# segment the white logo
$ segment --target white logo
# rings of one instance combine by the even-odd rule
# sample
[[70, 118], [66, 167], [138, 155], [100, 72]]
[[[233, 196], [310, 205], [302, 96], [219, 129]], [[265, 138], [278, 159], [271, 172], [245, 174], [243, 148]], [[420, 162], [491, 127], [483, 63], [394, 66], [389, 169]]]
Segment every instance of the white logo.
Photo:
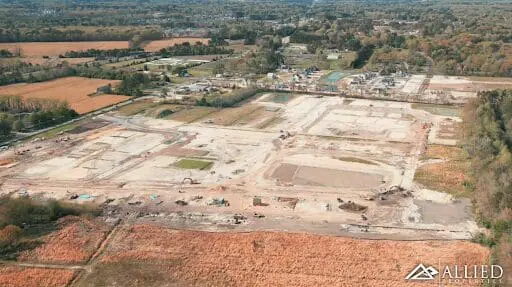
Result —
[[439, 273], [435, 268], [431, 267], [426, 267], [422, 264], [421, 263], [416, 267], [407, 275], [405, 279], [410, 280], [433, 280], [435, 275], [439, 274]]

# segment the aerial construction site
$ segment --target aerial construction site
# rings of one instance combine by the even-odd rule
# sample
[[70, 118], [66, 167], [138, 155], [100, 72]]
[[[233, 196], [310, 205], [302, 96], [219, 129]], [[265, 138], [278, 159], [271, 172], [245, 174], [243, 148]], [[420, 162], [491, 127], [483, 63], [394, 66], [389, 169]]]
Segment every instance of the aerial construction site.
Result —
[[[472, 214], [470, 200], [434, 190], [416, 180], [430, 178], [428, 172], [447, 162], [445, 151], [457, 144], [460, 107], [306, 94], [264, 92], [235, 108], [221, 109], [206, 107], [173, 107], [174, 113], [164, 120], [139, 113], [129, 114], [130, 105], [77, 123], [71, 128], [47, 138], [36, 137], [20, 146], [2, 153], [2, 194], [58, 199], [83, 204], [100, 204], [104, 210], [103, 217], [89, 220], [81, 219], [68, 225], [37, 248], [27, 252], [15, 263], [2, 267], [0, 282], [31, 271], [35, 282], [41, 277], [50, 286], [113, 286], [127, 282], [132, 286], [161, 286], [165, 282], [187, 285], [260, 286], [278, 285], [299, 286], [325, 285], [362, 286], [414, 286], [403, 279], [418, 263], [431, 264], [451, 263], [486, 264], [490, 253], [486, 248], [467, 241], [480, 231]], [[82, 256], [69, 257], [70, 250]], [[151, 279], [143, 275], [151, 271]]]

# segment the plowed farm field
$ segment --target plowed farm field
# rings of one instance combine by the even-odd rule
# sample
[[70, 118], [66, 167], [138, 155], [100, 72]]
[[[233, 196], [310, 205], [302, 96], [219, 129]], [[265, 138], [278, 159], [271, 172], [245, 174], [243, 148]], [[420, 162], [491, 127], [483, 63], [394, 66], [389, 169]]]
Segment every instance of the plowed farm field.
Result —
[[0, 87], [0, 95], [18, 95], [24, 98], [54, 99], [61, 101], [66, 101], [78, 114], [83, 114], [130, 99], [126, 96], [105, 94], [97, 95], [93, 95], [98, 87], [104, 86], [109, 84], [117, 85], [120, 81], [112, 80], [93, 79], [77, 77], [68, 77], [41, 83], [23, 84], [17, 84]]
[[21, 57], [31, 57], [54, 56], [64, 55], [67, 51], [77, 51], [91, 49], [107, 50], [108, 49], [122, 49], [129, 48], [129, 43], [126, 41], [94, 41], [90, 42], [37, 42], [15, 43], [0, 43], [0, 49], [6, 49], [14, 52], [16, 49], [21, 48]]
[[140, 224], [121, 229], [105, 252], [99, 263], [87, 277], [81, 282], [80, 286], [118, 286], [122, 284], [129, 286], [162, 286], [170, 282], [177, 286], [427, 286], [439, 284], [439, 281], [417, 284], [404, 279], [411, 270], [419, 263], [434, 266], [453, 264], [489, 264], [489, 251], [485, 247], [465, 241], [412, 241], [364, 240], [322, 235], [296, 233], [268, 232], [228, 233], [175, 230], [156, 225]]
[[144, 47], [145, 52], [155, 52], [167, 47], [176, 45], [177, 44], [181, 44], [185, 42], [189, 42], [192, 46], [193, 45], [197, 42], [202, 42], [203, 44], [207, 44], [210, 39], [208, 38], [171, 38], [173, 39], [168, 39], [151, 41], [151, 42]]

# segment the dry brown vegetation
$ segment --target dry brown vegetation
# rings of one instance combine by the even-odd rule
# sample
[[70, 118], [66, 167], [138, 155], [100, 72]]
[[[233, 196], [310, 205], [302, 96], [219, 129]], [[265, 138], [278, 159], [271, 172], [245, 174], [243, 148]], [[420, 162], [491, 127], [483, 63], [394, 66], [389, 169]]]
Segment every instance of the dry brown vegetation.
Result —
[[423, 165], [417, 169], [414, 179], [416, 181], [430, 189], [449, 193], [460, 196], [465, 194], [464, 182], [470, 178], [467, 175], [470, 164], [468, 161], [447, 161], [447, 162], [428, 164]]
[[77, 51], [91, 49], [98, 49], [102, 50], [115, 49], [125, 49], [130, 47], [128, 41], [94, 41], [92, 42], [36, 42], [14, 43], [0, 43], [0, 49], [7, 49], [14, 53], [16, 49], [21, 49], [21, 57], [28, 57], [56, 56], [63, 55], [67, 52], [72, 51]]
[[416, 171], [414, 180], [428, 188], [438, 191], [447, 192], [459, 196], [467, 195], [467, 191], [464, 186], [464, 184], [470, 181], [469, 172], [470, 162], [462, 148], [455, 146], [433, 145], [428, 145], [422, 157], [425, 160], [442, 160], [442, 162], [430, 163], [425, 164], [419, 167]]
[[158, 104], [150, 100], [145, 100], [141, 101], [138, 101], [122, 107], [118, 110], [118, 113], [123, 116], [131, 116], [145, 111], [150, 108], [151, 108]]
[[26, 98], [34, 98], [53, 99], [61, 101], [66, 101], [77, 113], [82, 114], [121, 102], [129, 98], [125, 96], [115, 95], [90, 95], [95, 93], [97, 88], [109, 84], [116, 85], [120, 81], [112, 80], [93, 79], [77, 77], [68, 77], [46, 82], [29, 84], [17, 84], [0, 87], [0, 95], [17, 95]]
[[479, 245], [462, 241], [410, 241], [362, 240], [330, 236], [290, 233], [259, 232], [241, 233], [226, 233], [171, 230], [167, 228], [154, 225], [134, 225], [118, 233], [100, 263], [84, 281], [83, 286], [109, 286], [122, 283], [131, 286], [161, 286], [163, 282], [189, 286], [400, 286], [416, 286], [403, 279], [419, 262], [430, 265], [447, 264], [488, 264], [489, 253], [488, 249]]
[[434, 159], [453, 160], [464, 159], [464, 152], [462, 148], [454, 146], [439, 145], [433, 144], [435, 145], [428, 145], [426, 150], [422, 157], [425, 159]]
[[237, 124], [238, 123], [246, 123], [258, 118], [265, 110], [262, 106], [256, 105], [245, 105], [241, 107], [226, 108], [212, 114], [208, 115], [205, 119], [213, 120], [214, 123], [218, 125], [228, 126]]
[[32, 250], [24, 251], [18, 258], [19, 261], [25, 261], [42, 263], [61, 264], [73, 264], [84, 263], [90, 258], [104, 238], [108, 230], [107, 226], [99, 219], [88, 219], [81, 217], [70, 216], [58, 220], [59, 230], [39, 239], [45, 243]]
[[170, 119], [182, 122], [190, 123], [201, 119], [214, 112], [218, 110], [218, 109], [210, 107], [194, 107], [192, 108], [187, 108], [175, 113], [168, 117], [168, 119]]
[[28, 268], [9, 266], [2, 266], [0, 269], [0, 286], [9, 287], [39, 287], [43, 286], [48, 287], [65, 287], [72, 279], [75, 272], [71, 270], [57, 269], [33, 268]]
[[209, 38], [171, 38], [173, 39], [158, 40], [152, 41], [145, 46], [144, 50], [148, 52], [155, 52], [167, 47], [176, 45], [177, 44], [181, 44], [185, 42], [188, 42], [193, 45], [197, 42], [200, 42], [204, 44], [208, 44]]

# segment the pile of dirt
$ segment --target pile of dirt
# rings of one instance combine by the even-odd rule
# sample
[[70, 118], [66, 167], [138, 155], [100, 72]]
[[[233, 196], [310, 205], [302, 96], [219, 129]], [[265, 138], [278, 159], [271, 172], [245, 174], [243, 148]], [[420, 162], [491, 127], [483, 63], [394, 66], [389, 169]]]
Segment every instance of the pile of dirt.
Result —
[[351, 201], [347, 201], [349, 202], [345, 202], [340, 205], [339, 206], [340, 209], [348, 211], [357, 212], [365, 212], [368, 208], [367, 206], [361, 205]]
[[20, 254], [18, 261], [23, 261], [58, 264], [70, 264], [85, 263], [95, 251], [106, 235], [109, 229], [105, 222], [98, 218], [94, 219], [89, 219], [81, 217], [69, 216], [58, 220], [59, 230], [41, 238], [44, 243], [36, 248], [32, 250], [25, 251]]
[[436, 266], [440, 264], [487, 264], [489, 259], [489, 250], [482, 246], [468, 242], [456, 241], [413, 241], [361, 240], [332, 236], [305, 234], [269, 232], [229, 233], [172, 230], [161, 226], [151, 225], [136, 225], [119, 232], [98, 265], [84, 279], [82, 286], [152, 286], [161, 286], [169, 282], [181, 286], [378, 286], [422, 286], [404, 280], [405, 276], [419, 263]]

